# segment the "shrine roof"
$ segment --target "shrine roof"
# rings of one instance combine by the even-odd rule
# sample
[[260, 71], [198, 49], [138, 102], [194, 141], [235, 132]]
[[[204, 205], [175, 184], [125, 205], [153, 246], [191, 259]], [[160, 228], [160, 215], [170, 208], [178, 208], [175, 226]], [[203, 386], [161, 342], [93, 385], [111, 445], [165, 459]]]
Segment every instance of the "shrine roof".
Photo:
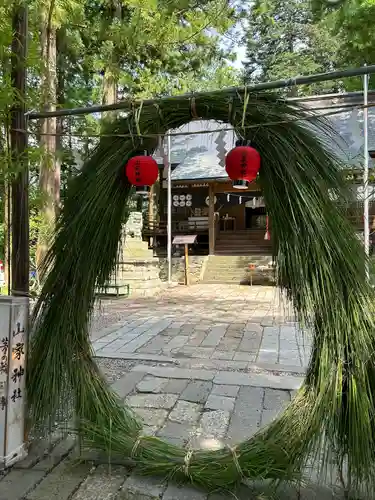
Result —
[[[200, 120], [191, 122], [172, 132], [180, 134], [171, 137], [171, 162], [175, 167], [172, 173], [172, 181], [212, 179], [222, 179], [227, 177], [224, 165], [225, 155], [235, 146], [236, 136], [234, 131], [228, 124], [211, 120], [205, 121]], [[310, 110], [315, 110], [330, 127], [333, 131], [322, 134], [319, 130], [318, 135], [336, 155], [341, 161], [344, 166], [360, 167], [363, 163], [363, 110], [353, 107], [362, 103], [358, 98], [334, 97], [328, 99], [324, 96], [315, 98], [303, 100], [303, 104]], [[368, 111], [369, 150], [375, 150], [375, 109], [370, 107]], [[163, 164], [163, 155], [161, 151], [156, 151], [154, 156], [158, 163]], [[314, 130], [314, 120], [306, 120], [306, 126]], [[375, 96], [370, 95], [370, 102], [375, 102]]]

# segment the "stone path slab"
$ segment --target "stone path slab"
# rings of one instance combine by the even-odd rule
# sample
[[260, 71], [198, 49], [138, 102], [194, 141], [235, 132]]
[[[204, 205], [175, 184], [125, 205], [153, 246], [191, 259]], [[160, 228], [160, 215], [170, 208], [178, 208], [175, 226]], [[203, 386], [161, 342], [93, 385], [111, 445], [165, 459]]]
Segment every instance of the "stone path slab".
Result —
[[106, 465], [100, 465], [90, 473], [71, 498], [71, 500], [116, 500], [119, 496], [119, 492], [125, 481], [128, 474], [128, 471], [123, 466], [113, 466], [110, 468]]
[[[251, 368], [253, 364], [273, 364], [282, 369], [286, 366], [296, 372], [305, 370], [311, 351], [311, 340], [307, 334], [300, 331], [294, 320], [290, 305], [286, 300], [282, 300], [275, 288], [271, 287], [225, 285], [196, 285], [189, 287], [179, 287], [166, 290], [161, 296], [135, 301], [123, 302], [123, 309], [128, 308], [129, 314], [121, 323], [117, 322], [112, 329], [108, 327], [101, 334], [93, 329], [92, 336], [94, 350], [97, 356], [113, 358], [141, 359], [145, 355], [151, 362], [153, 356], [164, 358], [170, 362], [184, 360], [185, 365], [196, 360], [203, 364], [205, 359], [213, 365], [219, 361], [233, 362], [233, 369]], [[108, 311], [112, 311], [113, 305], [108, 307]]]
[[[170, 377], [170, 368], [157, 367], [157, 376], [149, 374], [156, 371], [154, 366], [150, 371], [147, 366], [137, 365], [135, 372], [131, 372], [113, 384], [123, 394], [122, 385], [129, 387], [128, 377], [135, 373], [143, 376], [140, 382], [133, 383], [133, 390], [125, 400], [143, 419], [145, 425], [153, 428], [155, 435], [167, 437], [172, 442], [181, 444], [187, 448], [193, 443], [195, 448], [208, 448], [211, 439], [220, 438], [221, 445], [237, 443], [252, 436], [260, 427], [262, 421], [269, 423], [291, 401], [291, 390], [296, 388], [297, 382], [291, 383], [296, 377], [278, 377], [286, 380], [282, 386], [278, 380], [276, 388], [262, 387], [251, 385], [247, 374], [240, 374], [233, 372], [223, 372], [218, 375], [218, 380], [213, 376], [213, 381], [196, 379], [192, 370], [189, 374], [184, 369], [184, 376], [189, 375], [190, 382], [185, 381], [178, 386], [182, 379]], [[145, 386], [143, 382], [147, 383], [150, 390], [148, 394], [144, 392]], [[211, 446], [216, 449], [219, 443], [214, 439]], [[253, 374], [254, 380], [261, 375]], [[173, 393], [167, 392], [171, 388], [175, 389]], [[197, 376], [202, 378], [200, 371]], [[236, 380], [238, 384], [231, 384]]]

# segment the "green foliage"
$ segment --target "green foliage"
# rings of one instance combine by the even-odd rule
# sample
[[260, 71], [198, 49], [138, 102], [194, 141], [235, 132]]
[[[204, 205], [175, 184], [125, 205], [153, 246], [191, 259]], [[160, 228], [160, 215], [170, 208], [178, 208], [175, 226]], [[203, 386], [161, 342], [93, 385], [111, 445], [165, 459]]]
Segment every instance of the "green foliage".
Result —
[[[367, 283], [364, 270], [364, 252], [351, 226], [328, 195], [332, 191], [341, 197], [346, 194], [340, 166], [309, 129], [296, 120], [285, 125], [284, 120], [292, 118], [300, 119], [306, 116], [301, 105], [280, 101], [278, 94], [249, 94], [244, 105], [244, 94], [225, 91], [220, 95], [196, 96], [196, 106], [199, 116], [226, 122], [228, 118], [228, 103], [232, 97], [232, 124], [237, 132], [252, 140], [263, 158], [260, 180], [274, 229], [273, 236], [278, 283], [293, 301], [298, 320], [313, 332], [313, 352], [304, 386], [283, 415], [268, 428], [232, 449], [224, 448], [215, 452], [197, 451], [192, 454], [155, 438], [142, 437], [137, 419], [106, 385], [92, 358], [88, 327], [95, 296], [95, 287], [106, 282], [114, 266], [120, 233], [131, 189], [121, 173], [124, 161], [145, 149], [152, 151], [158, 146], [156, 135], [190, 122], [190, 99], [161, 100], [158, 107], [149, 104], [108, 126], [107, 132], [132, 133], [133, 139], [110, 137], [103, 139], [69, 187], [55, 240], [46, 263], [51, 268], [36, 307], [28, 374], [28, 396], [33, 423], [55, 421], [64, 401], [63, 416], [69, 407], [80, 420], [80, 430], [89, 445], [106, 451], [109, 455], [130, 458], [142, 474], [165, 475], [210, 489], [231, 488], [244, 479], [296, 480], [309, 460], [322, 459], [323, 468], [333, 462], [346, 463], [353, 488], [360, 484], [372, 493], [375, 481], [374, 361], [373, 357], [375, 324], [373, 313], [373, 294]], [[328, 135], [327, 141], [336, 139], [326, 125], [318, 122], [317, 126]], [[279, 125], [258, 127], [271, 121]], [[256, 135], [250, 127], [257, 123]]]
[[[336, 14], [336, 23], [334, 28], [338, 38], [341, 40], [340, 51], [339, 53], [342, 60], [345, 65], [354, 65], [359, 66], [365, 63], [372, 64], [375, 59], [375, 32], [374, 28], [375, 4], [375, 0], [363, 0], [359, 1], [344, 3]], [[350, 80], [348, 87], [351, 90], [357, 90], [362, 88], [362, 82], [360, 78]], [[374, 77], [370, 75], [370, 89], [374, 82]]]
[[[93, 102], [101, 102], [103, 95], [103, 78], [112, 76], [119, 85], [119, 97], [124, 96], [162, 95], [168, 93], [175, 93], [180, 87], [185, 76], [193, 75], [197, 83], [206, 74], [206, 70], [214, 63], [219, 63], [226, 54], [220, 47], [219, 36], [229, 30], [236, 18], [236, 13], [227, 0], [205, 0], [199, 3], [192, 0], [159, 1], [147, 0], [108, 1], [104, 0], [87, 0], [79, 3], [71, 1], [57, 2], [58, 9], [54, 16], [56, 28], [63, 32], [63, 52], [59, 57], [63, 64], [66, 83], [64, 106], [69, 107], [86, 105]], [[44, 2], [39, 1], [34, 9], [36, 24], [39, 10]], [[221, 61], [221, 68], [226, 65]]]
[[[251, 81], [272, 80], [333, 70], [360, 66], [366, 63], [371, 64], [375, 59], [375, 31], [373, 27], [373, 21], [375, 14], [375, 0], [346, 0], [335, 2], [324, 0], [316, 0], [312, 2], [305, 0], [256, 0], [250, 12], [248, 29], [246, 34], [248, 63], [247, 68], [247, 78]], [[332, 92], [358, 90], [362, 89], [362, 80], [358, 77], [335, 82], [326, 82], [310, 86], [300, 87], [298, 91], [300, 95]]]
[[[246, 71], [247, 79], [252, 82], [275, 80], [293, 77], [301, 74], [306, 75], [333, 70], [336, 64], [338, 41], [331, 33], [331, 20], [328, 16], [318, 23], [314, 23], [309, 1], [299, 0], [257, 0], [250, 11], [246, 36], [248, 61], [246, 65]], [[337, 91], [341, 87], [333, 82], [323, 82], [313, 85], [294, 89], [294, 95], [313, 94]]]
[[[334, 3], [323, 0], [313, 0], [312, 4], [312, 8], [316, 21], [319, 22], [328, 16], [332, 19], [330, 32], [331, 36], [336, 38], [339, 42], [337, 57], [342, 67], [351, 66], [360, 66], [365, 63], [370, 64], [374, 61], [375, 53], [375, 32], [373, 26], [373, 21], [375, 13], [375, 0], [341, 0]], [[347, 90], [360, 90], [362, 87], [362, 82], [360, 78], [351, 78], [344, 83]], [[370, 75], [370, 85], [373, 79]]]
[[[105, 79], [112, 75], [117, 88], [115, 99], [134, 97], [139, 98], [217, 88], [238, 83], [238, 74], [227, 61], [232, 58], [230, 51], [222, 48], [220, 41], [222, 35], [229, 31], [239, 15], [228, 0], [118, 0], [33, 0], [29, 5], [29, 39], [27, 60], [28, 72], [26, 104], [28, 109], [39, 109], [45, 106], [42, 84], [46, 68], [46, 63], [42, 49], [43, 44], [41, 23], [51, 21], [51, 30], [56, 30], [57, 56], [56, 60], [58, 107], [79, 107], [102, 102]], [[4, 204], [7, 179], [16, 172], [17, 165], [10, 162], [9, 139], [9, 124], [10, 110], [17, 97], [12, 90], [10, 74], [11, 69], [12, 15], [14, 4], [11, 0], [3, 0], [0, 6], [0, 200], [3, 204], [0, 213], [0, 256], [4, 254]], [[69, 178], [77, 174], [82, 161], [98, 143], [100, 131], [99, 116], [88, 115], [83, 117], [61, 119], [58, 124], [64, 137], [56, 139], [56, 156], [50, 155], [51, 164], [61, 159], [61, 199], [63, 203]], [[47, 199], [45, 194], [38, 192], [40, 162], [45, 152], [39, 146], [41, 122], [30, 122], [29, 156], [31, 204], [30, 226], [32, 264], [35, 265], [35, 246], [38, 233], [48, 231], [39, 215]]]

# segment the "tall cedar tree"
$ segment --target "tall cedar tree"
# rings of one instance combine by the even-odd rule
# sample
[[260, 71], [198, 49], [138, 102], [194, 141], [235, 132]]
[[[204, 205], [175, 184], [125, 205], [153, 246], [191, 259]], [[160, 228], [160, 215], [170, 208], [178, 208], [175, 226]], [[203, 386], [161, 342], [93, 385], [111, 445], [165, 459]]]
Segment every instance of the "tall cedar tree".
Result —
[[[337, 47], [337, 40], [328, 28], [329, 20], [325, 19], [315, 24], [309, 1], [302, 0], [256, 0], [250, 11], [246, 35], [247, 59], [245, 66], [246, 80], [252, 82], [274, 80], [293, 77], [302, 74], [310, 74], [332, 70], [336, 69]], [[311, 93], [333, 92], [339, 88], [335, 83], [329, 82], [291, 90], [291, 95]]]

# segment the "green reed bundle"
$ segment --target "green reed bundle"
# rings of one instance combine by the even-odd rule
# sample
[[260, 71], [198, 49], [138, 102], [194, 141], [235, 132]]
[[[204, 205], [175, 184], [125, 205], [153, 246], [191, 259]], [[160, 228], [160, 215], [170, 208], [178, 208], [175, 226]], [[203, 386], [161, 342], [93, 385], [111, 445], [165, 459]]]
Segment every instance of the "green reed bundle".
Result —
[[[335, 140], [328, 127], [316, 118], [314, 126], [320, 137], [302, 120], [308, 114], [301, 105], [284, 101], [272, 94], [235, 94], [223, 91], [221, 95], [163, 100], [157, 105], [145, 105], [110, 125], [78, 176], [71, 181], [46, 266], [49, 270], [35, 313], [31, 355], [28, 374], [28, 393], [32, 422], [37, 423], [55, 420], [63, 400], [80, 419], [80, 431], [90, 445], [129, 458], [143, 474], [167, 475], [211, 489], [231, 486], [244, 478], [256, 479], [291, 480], [297, 479], [307, 462], [316, 456], [326, 465], [334, 458], [339, 466], [345, 465], [351, 488], [363, 484], [371, 493], [375, 487], [374, 370], [374, 321], [372, 313], [372, 293], [366, 281], [364, 269], [364, 252], [352, 229], [328, 194], [333, 192], [340, 196], [345, 192], [339, 165], [330, 152], [327, 142]], [[131, 156], [156, 149], [159, 135], [189, 122], [194, 116], [230, 123], [241, 136], [251, 140], [262, 156], [260, 180], [272, 224], [272, 233], [279, 285], [292, 298], [298, 319], [314, 330], [313, 352], [304, 386], [282, 416], [251, 439], [234, 447], [211, 452], [182, 450], [152, 437], [142, 437], [140, 424], [130, 409], [125, 408], [107, 386], [93, 361], [88, 332], [88, 324], [94, 301], [94, 290], [108, 279], [115, 263], [121, 227], [125, 217], [130, 188], [124, 174], [124, 165]]]

